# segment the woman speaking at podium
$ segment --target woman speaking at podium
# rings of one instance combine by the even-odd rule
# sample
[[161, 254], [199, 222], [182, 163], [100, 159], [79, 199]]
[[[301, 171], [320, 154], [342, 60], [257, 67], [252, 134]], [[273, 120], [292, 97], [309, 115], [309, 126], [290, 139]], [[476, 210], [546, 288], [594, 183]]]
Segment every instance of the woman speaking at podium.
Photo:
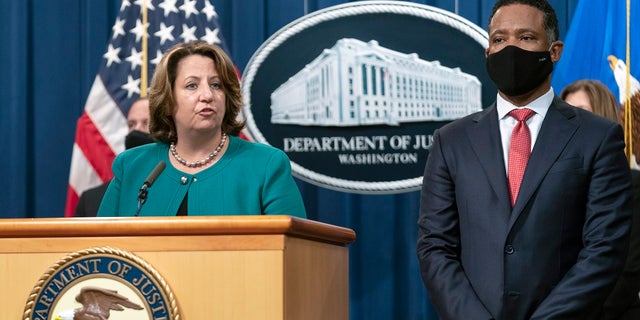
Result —
[[127, 150], [117, 156], [112, 165], [114, 175], [99, 209], [98, 216], [233, 215], [285, 214], [305, 218], [306, 214], [303, 202], [296, 184], [292, 177], [289, 159], [283, 151], [267, 145], [249, 142], [237, 137], [245, 123], [237, 119], [243, 102], [238, 78], [232, 61], [221, 48], [200, 41], [177, 44], [167, 51], [158, 65], [153, 76], [149, 93], [150, 111], [150, 132], [158, 142]]

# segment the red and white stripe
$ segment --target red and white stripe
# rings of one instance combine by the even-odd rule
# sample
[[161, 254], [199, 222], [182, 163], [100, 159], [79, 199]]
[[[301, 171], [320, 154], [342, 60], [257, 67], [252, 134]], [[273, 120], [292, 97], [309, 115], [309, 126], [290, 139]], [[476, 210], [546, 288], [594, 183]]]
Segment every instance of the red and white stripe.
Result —
[[100, 77], [96, 76], [85, 106], [84, 112], [77, 122], [75, 142], [73, 148], [65, 213], [65, 217], [72, 217], [80, 195], [83, 191], [99, 185], [113, 177], [111, 165], [116, 155], [124, 150], [124, 138], [127, 133], [126, 117], [113, 100], [106, 89]]

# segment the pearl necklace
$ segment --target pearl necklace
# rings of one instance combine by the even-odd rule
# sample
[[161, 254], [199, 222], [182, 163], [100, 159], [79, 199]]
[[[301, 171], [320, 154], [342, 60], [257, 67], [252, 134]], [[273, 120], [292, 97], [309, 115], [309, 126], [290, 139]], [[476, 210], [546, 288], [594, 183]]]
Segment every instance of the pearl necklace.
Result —
[[175, 160], [186, 167], [195, 168], [201, 167], [206, 165], [212, 161], [220, 151], [223, 147], [227, 139], [227, 134], [223, 132], [222, 138], [220, 143], [214, 151], [208, 155], [205, 159], [193, 162], [187, 161], [180, 157], [177, 152], [173, 141], [170, 146], [170, 151]]

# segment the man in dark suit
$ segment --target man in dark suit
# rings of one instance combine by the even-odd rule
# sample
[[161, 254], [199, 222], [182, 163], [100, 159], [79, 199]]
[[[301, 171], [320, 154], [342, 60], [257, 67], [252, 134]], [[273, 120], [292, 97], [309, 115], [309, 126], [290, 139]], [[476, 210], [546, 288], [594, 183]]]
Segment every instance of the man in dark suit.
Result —
[[627, 247], [631, 212], [630, 171], [625, 157], [623, 132], [620, 126], [589, 112], [568, 105], [555, 95], [550, 83], [553, 62], [560, 60], [563, 44], [558, 39], [557, 18], [552, 7], [545, 0], [498, 0], [489, 21], [489, 46], [486, 51], [487, 70], [498, 89], [497, 101], [485, 110], [450, 123], [436, 132], [425, 169], [420, 209], [417, 250], [423, 280], [433, 303], [442, 319], [589, 319], [597, 315], [623, 268]]
[[108, 181], [96, 187], [87, 190], [83, 192], [79, 198], [74, 214], [74, 217], [94, 217], [96, 216], [101, 202], [111, 180]]
[[[153, 142], [152, 138], [149, 134], [149, 122], [150, 114], [148, 98], [138, 98], [132, 105], [127, 115], [127, 124], [129, 132], [125, 139], [125, 150], [148, 143]], [[84, 191], [79, 198], [73, 217], [96, 217], [101, 202], [110, 182], [110, 180], [98, 186]]]

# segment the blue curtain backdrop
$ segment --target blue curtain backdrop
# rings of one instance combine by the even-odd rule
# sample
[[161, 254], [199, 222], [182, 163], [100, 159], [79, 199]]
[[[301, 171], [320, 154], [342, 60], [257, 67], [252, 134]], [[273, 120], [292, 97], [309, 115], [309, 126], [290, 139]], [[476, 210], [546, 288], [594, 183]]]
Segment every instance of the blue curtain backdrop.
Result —
[[[3, 152], [0, 165], [0, 176], [6, 182], [0, 195], [0, 218], [63, 217], [76, 120], [80, 116], [107, 44], [121, 0], [0, 0], [0, 35], [3, 43], [0, 52], [0, 133]], [[419, 205], [419, 192], [394, 195], [359, 195], [336, 192], [298, 181], [310, 219], [351, 228], [357, 232], [357, 240], [350, 248], [350, 319], [437, 319], [421, 281], [415, 252], [416, 224]], [[213, 0], [231, 56], [242, 73], [252, 55], [265, 40], [282, 27], [305, 14], [349, 1], [331, 0]], [[456, 13], [485, 29], [494, 0], [427, 0], [414, 2], [430, 5]], [[566, 34], [577, 0], [550, 0], [560, 19], [561, 39]], [[419, 42], [421, 31], [410, 30]]]

